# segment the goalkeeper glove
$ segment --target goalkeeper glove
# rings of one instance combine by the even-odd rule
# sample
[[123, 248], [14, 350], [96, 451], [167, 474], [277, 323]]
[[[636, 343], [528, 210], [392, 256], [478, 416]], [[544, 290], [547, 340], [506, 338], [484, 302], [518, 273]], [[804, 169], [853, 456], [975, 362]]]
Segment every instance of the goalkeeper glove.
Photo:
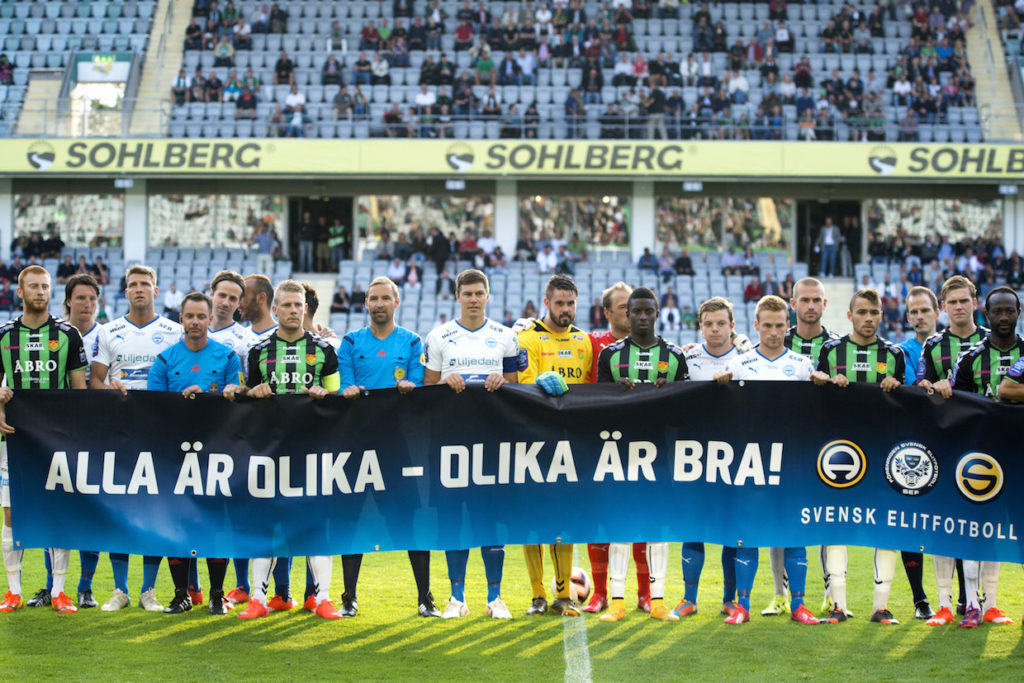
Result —
[[569, 388], [563, 377], [555, 371], [546, 371], [537, 376], [535, 383], [543, 389], [548, 395], [555, 396], [560, 396], [566, 393]]

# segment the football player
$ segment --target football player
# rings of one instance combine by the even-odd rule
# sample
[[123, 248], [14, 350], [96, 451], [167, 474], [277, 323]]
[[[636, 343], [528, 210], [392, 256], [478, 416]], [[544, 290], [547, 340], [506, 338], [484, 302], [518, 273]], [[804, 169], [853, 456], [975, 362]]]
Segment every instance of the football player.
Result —
[[[149, 370], [159, 354], [179, 341], [183, 335], [181, 325], [155, 313], [154, 301], [159, 292], [155, 270], [146, 266], [133, 264], [126, 271], [126, 293], [129, 303], [129, 313], [106, 324], [91, 365], [89, 388], [118, 390], [125, 394], [128, 390], [146, 390]], [[130, 605], [128, 586], [129, 555], [120, 553], [110, 553], [115, 587], [109, 600], [100, 608], [104, 611], [115, 611]], [[140, 591], [140, 606], [149, 611], [162, 612], [164, 608], [155, 595], [155, 584], [162, 557], [144, 556], [142, 585]]]
[[[0, 345], [5, 350], [0, 356], [0, 379], [7, 381], [0, 390], [0, 433], [7, 435], [14, 433], [14, 428], [6, 422], [6, 405], [19, 390], [85, 389], [86, 358], [81, 337], [77, 329], [65, 321], [52, 317], [49, 313], [51, 277], [41, 266], [29, 265], [18, 274], [17, 296], [22, 302], [22, 315], [0, 327]], [[3, 508], [2, 547], [9, 589], [0, 602], [0, 612], [9, 612], [21, 607], [21, 567], [24, 550], [14, 548], [8, 475], [7, 444], [5, 439], [0, 446], [0, 504]], [[53, 576], [47, 603], [60, 613], [74, 613], [78, 609], [64, 592], [70, 553], [67, 549], [48, 548]]]
[[[905, 356], [900, 348], [876, 335], [882, 314], [881, 298], [875, 289], [863, 289], [856, 292], [851, 300], [848, 316], [853, 328], [850, 333], [840, 338], [825, 343], [820, 352], [816, 370], [811, 376], [816, 385], [823, 386], [830, 383], [839, 387], [846, 387], [852, 382], [877, 383], [883, 391], [890, 392], [904, 382], [905, 374]], [[896, 550], [876, 549], [874, 558], [875, 584], [872, 622], [894, 625], [899, 623], [887, 607], [897, 556]], [[847, 556], [846, 547], [830, 545], [825, 550], [829, 576], [829, 587], [833, 603], [831, 610], [822, 623], [838, 623], [846, 620], [849, 615], [846, 609], [846, 578]]]
[[[463, 391], [467, 383], [483, 383], [488, 391], [497, 391], [507, 382], [516, 382], [521, 363], [518, 341], [512, 329], [486, 317], [486, 305], [489, 298], [489, 281], [480, 270], [465, 270], [456, 277], [456, 299], [460, 306], [460, 317], [434, 329], [427, 337], [424, 354], [425, 366], [423, 385], [446, 384], [457, 393]], [[481, 551], [488, 587], [486, 614], [495, 619], [511, 619], [512, 615], [500, 596], [505, 551], [503, 545], [481, 547]], [[465, 579], [469, 549], [445, 551], [452, 594], [442, 613], [443, 618], [458, 618], [470, 614], [465, 599]]]
[[[943, 332], [933, 335], [924, 343], [915, 373], [918, 386], [939, 392], [946, 399], [952, 395], [951, 381], [954, 367], [961, 355], [974, 345], [980, 342], [989, 334], [989, 330], [974, 323], [977, 307], [976, 288], [971, 281], [961, 275], [954, 275], [944, 282], [940, 291], [941, 308], [949, 317], [949, 325]], [[933, 562], [939, 596], [940, 610], [929, 621], [929, 625], [942, 625], [951, 623], [955, 620], [951, 609], [943, 613], [944, 596], [949, 593], [948, 601], [951, 605], [952, 579], [955, 567], [958, 579], [958, 599], [956, 613], [963, 615], [966, 609], [966, 593], [962, 560], [941, 556], [933, 556]]]
[[[991, 328], [989, 335], [964, 353], [954, 367], [952, 389], [979, 394], [993, 399], [1014, 400], [1013, 384], [1019, 381], [1019, 373], [1011, 373], [1011, 369], [1018, 363], [1024, 351], [1024, 341], [1015, 332], [1021, 309], [1021, 303], [1015, 291], [1004, 285], [991, 290], [985, 298], [984, 308]], [[997, 605], [997, 597], [1000, 563], [987, 561], [980, 562], [965, 559], [963, 563], [967, 608], [959, 626], [967, 628], [976, 628], [982, 621], [1002, 625], [1014, 623]], [[979, 596], [979, 580], [984, 593], [985, 614], [981, 614]], [[1010, 379], [1002, 393], [1004, 376]]]
[[[331, 346], [303, 329], [302, 323], [305, 312], [305, 290], [298, 282], [287, 280], [279, 284], [274, 294], [273, 311], [279, 323], [273, 332], [250, 350], [248, 362], [249, 369], [246, 387], [239, 392], [261, 399], [275, 395], [303, 393], [317, 400], [340, 390], [337, 356]], [[240, 619], [253, 619], [267, 616], [270, 611], [277, 611], [274, 601], [266, 602], [267, 589], [278, 558], [258, 558], [253, 560], [253, 593], [246, 609], [238, 615]], [[317, 615], [326, 619], [341, 618], [330, 599], [329, 594], [334, 559], [329, 556], [311, 556], [306, 558], [316, 586]], [[290, 596], [276, 596], [285, 601], [285, 610], [295, 605]]]
[[[688, 378], [686, 361], [682, 349], [666, 341], [656, 334], [659, 307], [656, 295], [650, 289], [641, 287], [634, 290], [628, 297], [629, 336], [604, 349], [600, 355], [598, 365], [598, 382], [616, 382], [631, 390], [638, 384], [648, 383], [660, 388], [671, 381], [684, 381]], [[663, 605], [668, 559], [668, 542], [646, 543], [647, 564], [650, 569], [649, 592], [651, 599], [650, 617], [665, 621], [678, 621], [679, 617]], [[614, 622], [625, 618], [624, 594], [630, 547], [627, 543], [610, 543], [609, 548], [609, 574], [612, 599], [610, 609], [601, 617], [601, 621]]]
[[[546, 285], [544, 302], [546, 316], [518, 334], [519, 345], [526, 357], [525, 366], [518, 374], [519, 383], [536, 383], [550, 393], [546, 382], [538, 382], [548, 373], [557, 373], [564, 384], [588, 383], [593, 365], [593, 348], [590, 340], [584, 332], [574, 325], [578, 293], [575, 283], [570, 277], [563, 275], [552, 276]], [[551, 544], [550, 551], [554, 567], [556, 595], [550, 606], [550, 612], [566, 616], [581, 616], [581, 608], [570, 596], [573, 548], [572, 544]], [[543, 575], [543, 557], [541, 544], [524, 545], [524, 551], [533, 597], [527, 615], [539, 615], [549, 611]]]
[[[813, 363], [804, 356], [789, 349], [785, 344], [788, 309], [784, 299], [770, 295], [760, 299], [756, 307], [754, 326], [759, 335], [759, 343], [753, 352], [734, 357], [725, 370], [716, 374], [714, 379], [721, 383], [737, 380], [809, 381], [814, 368]], [[808, 562], [806, 548], [800, 547], [783, 548], [783, 563], [789, 580], [791, 620], [804, 624], [816, 625], [820, 621], [803, 605]], [[758, 548], [745, 546], [736, 549], [736, 569], [738, 604], [724, 622], [730, 624], [741, 624], [750, 620], [750, 597], [759, 562]]]
[[[628, 300], [633, 288], [621, 281], [613, 284], [604, 291], [602, 297], [602, 305], [605, 317], [609, 323], [609, 329], [601, 332], [593, 331], [589, 333], [593, 351], [593, 365], [591, 371], [591, 381], [596, 381], [599, 355], [603, 349], [629, 335]], [[607, 586], [609, 555], [609, 543], [588, 543], [587, 548], [592, 570], [593, 593], [586, 605], [582, 608], [584, 612], [599, 613], [608, 607]], [[632, 552], [637, 574], [638, 596], [638, 608], [650, 613], [649, 571], [646, 556], [646, 543], [632, 543]]]
[[[685, 355], [689, 376], [692, 381], [712, 381], [715, 375], [726, 369], [730, 361], [744, 351], [737, 345], [738, 337], [735, 332], [735, 323], [731, 304], [727, 299], [717, 296], [704, 301], [698, 309], [698, 323], [704, 342], [688, 349]], [[672, 612], [678, 617], [686, 617], [698, 613], [697, 600], [700, 579], [705, 559], [705, 547], [703, 542], [683, 542], [681, 555], [684, 584], [684, 597]], [[726, 616], [731, 613], [736, 604], [735, 548], [723, 547], [721, 557], [723, 572], [723, 597], [721, 610]]]

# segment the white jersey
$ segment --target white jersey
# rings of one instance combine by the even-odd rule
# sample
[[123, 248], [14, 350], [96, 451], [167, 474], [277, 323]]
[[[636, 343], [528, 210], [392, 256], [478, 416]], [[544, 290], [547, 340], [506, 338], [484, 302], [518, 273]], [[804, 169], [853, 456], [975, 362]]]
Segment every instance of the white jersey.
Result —
[[771, 360], [761, 354], [759, 348], [755, 348], [752, 352], [735, 357], [728, 365], [728, 371], [732, 373], [732, 380], [771, 380], [794, 381], [809, 381], [811, 373], [815, 370], [814, 365], [807, 357], [787, 349], [778, 358]]
[[251, 348], [261, 341], [252, 330], [234, 321], [232, 324], [217, 330], [210, 330], [208, 334], [209, 338], [233, 349], [239, 357], [244, 376], [248, 376], [248, 353]]
[[83, 345], [87, 360], [89, 364], [86, 368], [86, 378], [87, 386], [91, 376], [91, 364], [96, 357], [100, 339], [106, 337], [105, 327], [94, 321], [92, 328], [85, 332], [80, 332], [83, 340]]
[[742, 354], [734, 346], [722, 355], [716, 356], [708, 351], [706, 345], [702, 343], [688, 351], [685, 355], [686, 364], [691, 381], [711, 381], [718, 372], [725, 371], [730, 361]]
[[146, 390], [149, 370], [160, 353], [174, 345], [183, 338], [183, 329], [180, 324], [158, 315], [154, 320], [142, 327], [137, 326], [125, 317], [119, 318], [104, 325], [105, 336], [98, 337], [94, 361], [106, 365], [108, 369], [107, 377], [112, 380], [117, 378], [126, 388]]
[[247, 329], [254, 335], [255, 335], [258, 341], [262, 341], [270, 337], [273, 333], [277, 331], [279, 325], [275, 324], [268, 328], [262, 332], [257, 333], [251, 326]]
[[427, 369], [440, 372], [442, 381], [452, 374], [459, 374], [468, 382], [483, 382], [490, 373], [514, 373], [518, 371], [519, 347], [517, 336], [512, 329], [490, 319], [485, 319], [484, 323], [476, 330], [469, 330], [454, 320], [437, 327], [427, 335], [424, 350], [424, 364]]

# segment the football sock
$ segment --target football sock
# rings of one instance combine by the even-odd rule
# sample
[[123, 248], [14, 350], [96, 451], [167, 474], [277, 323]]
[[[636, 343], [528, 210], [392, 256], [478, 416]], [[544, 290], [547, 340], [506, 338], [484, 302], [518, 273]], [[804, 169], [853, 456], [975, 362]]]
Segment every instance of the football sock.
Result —
[[938, 597], [940, 607], [946, 607], [953, 611], [952, 594], [952, 584], [954, 571], [956, 560], [953, 558], [935, 555], [933, 561]]
[[981, 588], [984, 594], [986, 611], [991, 608], [997, 607], [997, 594], [1000, 566], [999, 562], [984, 561], [980, 563]]
[[2, 546], [3, 557], [8, 580], [8, 588], [10, 592], [16, 595], [21, 595], [21, 577], [22, 561], [24, 549], [13, 549], [13, 532], [11, 527], [5, 524], [0, 531], [0, 546]]
[[44, 563], [46, 574], [46, 583], [45, 587], [48, 592], [52, 591], [53, 582], [52, 559], [51, 549], [44, 549]]
[[449, 580], [451, 584], [451, 596], [461, 602], [465, 602], [465, 577], [469, 554], [469, 549], [462, 550], [451, 550], [445, 552], [447, 562], [448, 574]]
[[51, 597], [56, 597], [65, 592], [68, 567], [70, 562], [70, 549], [63, 549], [53, 548], [48, 550], [47, 555], [51, 557], [53, 579], [50, 590]]
[[772, 573], [774, 588], [774, 595], [779, 596], [785, 596], [789, 587], [787, 583], [787, 568], [785, 563], [786, 551], [788, 549], [777, 547], [771, 547], [769, 551], [770, 565]]
[[978, 592], [979, 592], [979, 586], [980, 562], [971, 560], [962, 560], [964, 585], [965, 589], [964, 594], [968, 609], [975, 608], [980, 608]]
[[636, 566], [638, 589], [638, 598], [649, 597], [650, 593], [650, 572], [647, 562], [646, 547], [646, 543], [636, 542], [632, 544], [632, 551], [634, 562]]
[[293, 558], [289, 557], [278, 557], [273, 572], [275, 588], [275, 594], [287, 601], [291, 598], [290, 589], [290, 575], [292, 567]]
[[542, 548], [540, 545], [532, 544], [523, 546], [524, 555], [531, 586], [532, 594], [534, 598], [541, 597], [546, 598], [546, 593], [543, 581], [543, 559]]
[[749, 611], [750, 607], [750, 597], [759, 562], [759, 552], [757, 548], [735, 548], [735, 572], [736, 582], [735, 587], [739, 604]]
[[225, 558], [207, 558], [206, 562], [209, 576], [211, 594], [218, 591], [223, 592], [225, 579], [228, 565], [228, 560]]
[[737, 583], [735, 558], [737, 549], [734, 547], [723, 546], [721, 556], [723, 571], [723, 603], [728, 603], [736, 600], [736, 589]]
[[796, 610], [800, 606], [804, 604], [808, 566], [807, 550], [804, 546], [783, 549], [783, 563], [788, 585], [791, 600], [790, 601], [791, 612]]
[[168, 557], [168, 566], [176, 592], [185, 590], [188, 582], [189, 566], [191, 558], [185, 557]]
[[556, 583], [556, 598], [563, 598], [567, 599], [571, 597], [571, 583], [573, 564], [573, 544], [554, 544], [550, 546], [550, 553], [552, 558]]
[[315, 580], [307, 558], [305, 570], [305, 589], [303, 597], [303, 601], [304, 601], [311, 596], [315, 596], [316, 592], [315, 584]]
[[917, 604], [928, 599], [923, 586], [923, 566], [924, 564], [923, 553], [902, 551], [901, 556], [907, 578], [911, 588], [914, 603]]
[[111, 564], [115, 588], [130, 596], [127, 583], [129, 566], [129, 555], [120, 553], [110, 553], [109, 556]]
[[78, 586], [78, 592], [91, 591], [93, 579], [99, 560], [99, 551], [79, 551], [81, 569], [80, 580]]
[[873, 612], [886, 608], [891, 591], [891, 587], [895, 572], [895, 567], [898, 555], [897, 551], [885, 549], [874, 549], [874, 579], [875, 583], [873, 601]]
[[665, 592], [665, 582], [667, 577], [668, 561], [668, 542], [647, 543], [646, 548], [648, 565], [650, 573], [650, 594], [652, 602], [652, 613], [655, 600], [663, 600]]
[[684, 582], [684, 599], [696, 604], [700, 578], [704, 564], [705, 554], [704, 543], [688, 542], [682, 545], [682, 570]]
[[311, 572], [313, 579], [317, 604], [319, 605], [322, 601], [331, 599], [329, 593], [333, 567], [333, 556], [307, 556], [307, 566]]
[[613, 543], [608, 545], [609, 588], [612, 599], [624, 599], [626, 577], [628, 569], [630, 550], [629, 544], [621, 543]]
[[503, 577], [503, 567], [505, 555], [505, 549], [503, 545], [498, 545], [494, 546], [487, 546], [481, 547], [480, 551], [484, 566], [487, 583], [487, 604], [500, 597], [501, 585]]
[[254, 558], [252, 561], [252, 599], [264, 605], [267, 603], [267, 594], [270, 578], [278, 562], [278, 558]]
[[345, 592], [354, 600], [357, 598], [357, 587], [363, 554], [352, 554], [350, 555], [342, 555], [342, 562], [343, 576]]
[[196, 558], [192, 557], [189, 563], [188, 586], [189, 591], [198, 593], [202, 591], [202, 587], [199, 579], [198, 570], [198, 563]]
[[957, 573], [959, 594], [958, 592], [958, 602], [964, 602], [966, 598], [966, 588], [964, 574], [963, 559], [955, 559], [955, 568]]
[[161, 562], [163, 558], [158, 556], [143, 556], [143, 576], [142, 585], [140, 589], [140, 594], [154, 588]]
[[828, 573], [828, 591], [836, 609], [846, 610], [846, 582], [847, 550], [846, 546], [826, 546], [826, 565]]
[[249, 564], [250, 562], [248, 558], [236, 558], [232, 560], [236, 576], [236, 585], [247, 593], [251, 593], [251, 586], [249, 580]]
[[409, 550], [408, 555], [417, 589], [418, 597], [418, 603], [423, 603], [426, 599], [430, 591], [430, 551], [418, 550]]
[[594, 593], [598, 595], [607, 595], [607, 588], [609, 564], [609, 544], [596, 544], [592, 543], [587, 545], [589, 559], [591, 566], [591, 575]]

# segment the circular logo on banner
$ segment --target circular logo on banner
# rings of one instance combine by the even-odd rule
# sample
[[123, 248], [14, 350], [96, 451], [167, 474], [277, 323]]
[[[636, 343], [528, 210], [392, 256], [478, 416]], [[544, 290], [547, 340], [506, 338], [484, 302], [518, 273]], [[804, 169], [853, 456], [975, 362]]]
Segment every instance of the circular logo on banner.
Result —
[[887, 176], [896, 170], [897, 164], [897, 157], [895, 152], [892, 148], [885, 146], [876, 146], [869, 151], [869, 156], [868, 160], [870, 168], [876, 173], [881, 176]]
[[47, 170], [54, 165], [56, 157], [53, 147], [45, 141], [35, 141], [28, 149], [26, 155], [29, 163], [35, 170]]
[[834, 488], [849, 488], [860, 482], [866, 472], [867, 466], [867, 460], [861, 448], [853, 442], [845, 440], [836, 440], [826, 444], [819, 453], [817, 460], [817, 471], [820, 479], [827, 485]]
[[921, 443], [908, 441], [897, 444], [889, 453], [885, 462], [885, 475], [888, 482], [893, 489], [906, 496], [916, 496], [926, 494], [934, 488], [938, 477], [938, 461], [930, 450]]
[[474, 162], [474, 156], [472, 147], [464, 143], [455, 143], [449, 147], [446, 153], [445, 158], [450, 168], [460, 173], [468, 172], [472, 167]]
[[975, 503], [985, 503], [997, 497], [1002, 491], [1004, 484], [1004, 475], [1000, 464], [995, 458], [987, 454], [978, 452], [971, 452], [962, 456], [957, 464], [955, 474], [957, 487], [962, 495], [968, 500]]

